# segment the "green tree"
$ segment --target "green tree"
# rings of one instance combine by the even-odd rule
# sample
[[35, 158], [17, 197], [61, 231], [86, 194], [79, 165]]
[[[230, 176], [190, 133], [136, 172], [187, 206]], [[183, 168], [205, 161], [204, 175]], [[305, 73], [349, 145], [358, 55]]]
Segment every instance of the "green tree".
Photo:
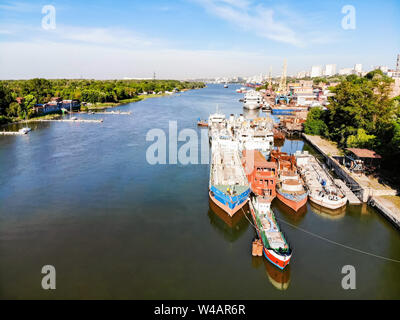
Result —
[[324, 120], [326, 115], [322, 108], [316, 107], [310, 110], [307, 116], [306, 122], [304, 124], [304, 130], [306, 134], [326, 136], [328, 133], [328, 128]]
[[7, 109], [12, 101], [11, 91], [6, 87], [2, 84], [0, 84], [0, 115], [4, 115], [6, 113]]
[[30, 94], [24, 97], [23, 110], [23, 114], [24, 112], [23, 116], [22, 113], [19, 115], [21, 118], [26, 117], [30, 118], [34, 115], [34, 111], [33, 107], [37, 104], [37, 100], [36, 97]]
[[353, 135], [350, 135], [347, 139], [347, 147], [358, 148], [369, 148], [373, 149], [374, 147], [376, 136], [374, 135], [368, 135], [364, 129], [357, 129], [357, 134]]

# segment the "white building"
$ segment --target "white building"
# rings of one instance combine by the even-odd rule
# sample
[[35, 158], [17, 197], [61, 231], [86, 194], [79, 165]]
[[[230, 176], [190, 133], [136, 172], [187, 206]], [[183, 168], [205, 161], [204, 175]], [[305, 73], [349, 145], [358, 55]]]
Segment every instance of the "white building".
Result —
[[355, 73], [361, 74], [362, 72], [362, 64], [355, 64], [354, 69]]
[[351, 68], [344, 68], [339, 70], [339, 75], [350, 75], [354, 73], [354, 70]]
[[328, 76], [326, 77], [332, 76], [336, 74], [336, 64], [327, 64], [325, 67], [324, 72], [324, 76]]
[[299, 79], [309, 77], [310, 75], [310, 73], [306, 71], [300, 71], [302, 72], [298, 72], [296, 77]]
[[310, 77], [321, 77], [323, 75], [323, 71], [321, 66], [312, 66]]

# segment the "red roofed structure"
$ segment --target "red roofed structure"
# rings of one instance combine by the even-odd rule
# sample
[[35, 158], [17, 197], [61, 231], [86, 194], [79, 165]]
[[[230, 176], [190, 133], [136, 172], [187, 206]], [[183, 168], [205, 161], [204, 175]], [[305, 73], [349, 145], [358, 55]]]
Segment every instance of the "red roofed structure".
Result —
[[367, 149], [351, 148], [350, 148], [345, 149], [349, 151], [352, 153], [357, 157], [361, 159], [364, 158], [368, 158], [379, 159], [383, 158], [380, 155], [371, 150]]

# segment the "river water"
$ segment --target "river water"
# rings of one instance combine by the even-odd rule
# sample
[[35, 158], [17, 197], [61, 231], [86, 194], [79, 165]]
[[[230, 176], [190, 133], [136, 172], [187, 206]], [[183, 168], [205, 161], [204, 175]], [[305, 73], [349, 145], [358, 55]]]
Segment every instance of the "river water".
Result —
[[[282, 273], [263, 259], [251, 257], [251, 243], [255, 233], [250, 223], [242, 213], [232, 220], [210, 209], [208, 199], [209, 164], [180, 164], [150, 165], [146, 159], [146, 151], [153, 142], [146, 141], [146, 135], [150, 129], [159, 128], [168, 133], [169, 121], [177, 121], [178, 132], [186, 128], [193, 129], [200, 136], [196, 123], [198, 117], [205, 118], [219, 106], [221, 113], [243, 113], [235, 86], [210, 85], [204, 89], [190, 91], [173, 96], [149, 99], [116, 108], [125, 111], [132, 111], [132, 115], [82, 115], [81, 118], [104, 118], [104, 123], [48, 123], [30, 124], [34, 131], [25, 136], [0, 136], [0, 298], [7, 299], [241, 299], [400, 299], [400, 264], [348, 249], [353, 248], [383, 257], [400, 260], [400, 233], [375, 211], [365, 206], [347, 207], [346, 211], [334, 217], [311, 207], [294, 214], [274, 200], [273, 208], [294, 251], [290, 266]], [[43, 265], [53, 265], [56, 269], [56, 290], [42, 290]], [[342, 267], [350, 264], [356, 269], [356, 290], [342, 289]], [[313, 150], [300, 140], [286, 140], [282, 151]]]

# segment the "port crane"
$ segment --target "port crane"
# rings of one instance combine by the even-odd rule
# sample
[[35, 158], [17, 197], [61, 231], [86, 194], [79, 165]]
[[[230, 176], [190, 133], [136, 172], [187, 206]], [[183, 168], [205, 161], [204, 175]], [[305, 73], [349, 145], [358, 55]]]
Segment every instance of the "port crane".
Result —
[[276, 98], [275, 99], [275, 103], [277, 104], [282, 100], [286, 101], [287, 105], [289, 102], [289, 97], [287, 94], [286, 82], [287, 78], [287, 63], [286, 58], [284, 61], [282, 73]]

